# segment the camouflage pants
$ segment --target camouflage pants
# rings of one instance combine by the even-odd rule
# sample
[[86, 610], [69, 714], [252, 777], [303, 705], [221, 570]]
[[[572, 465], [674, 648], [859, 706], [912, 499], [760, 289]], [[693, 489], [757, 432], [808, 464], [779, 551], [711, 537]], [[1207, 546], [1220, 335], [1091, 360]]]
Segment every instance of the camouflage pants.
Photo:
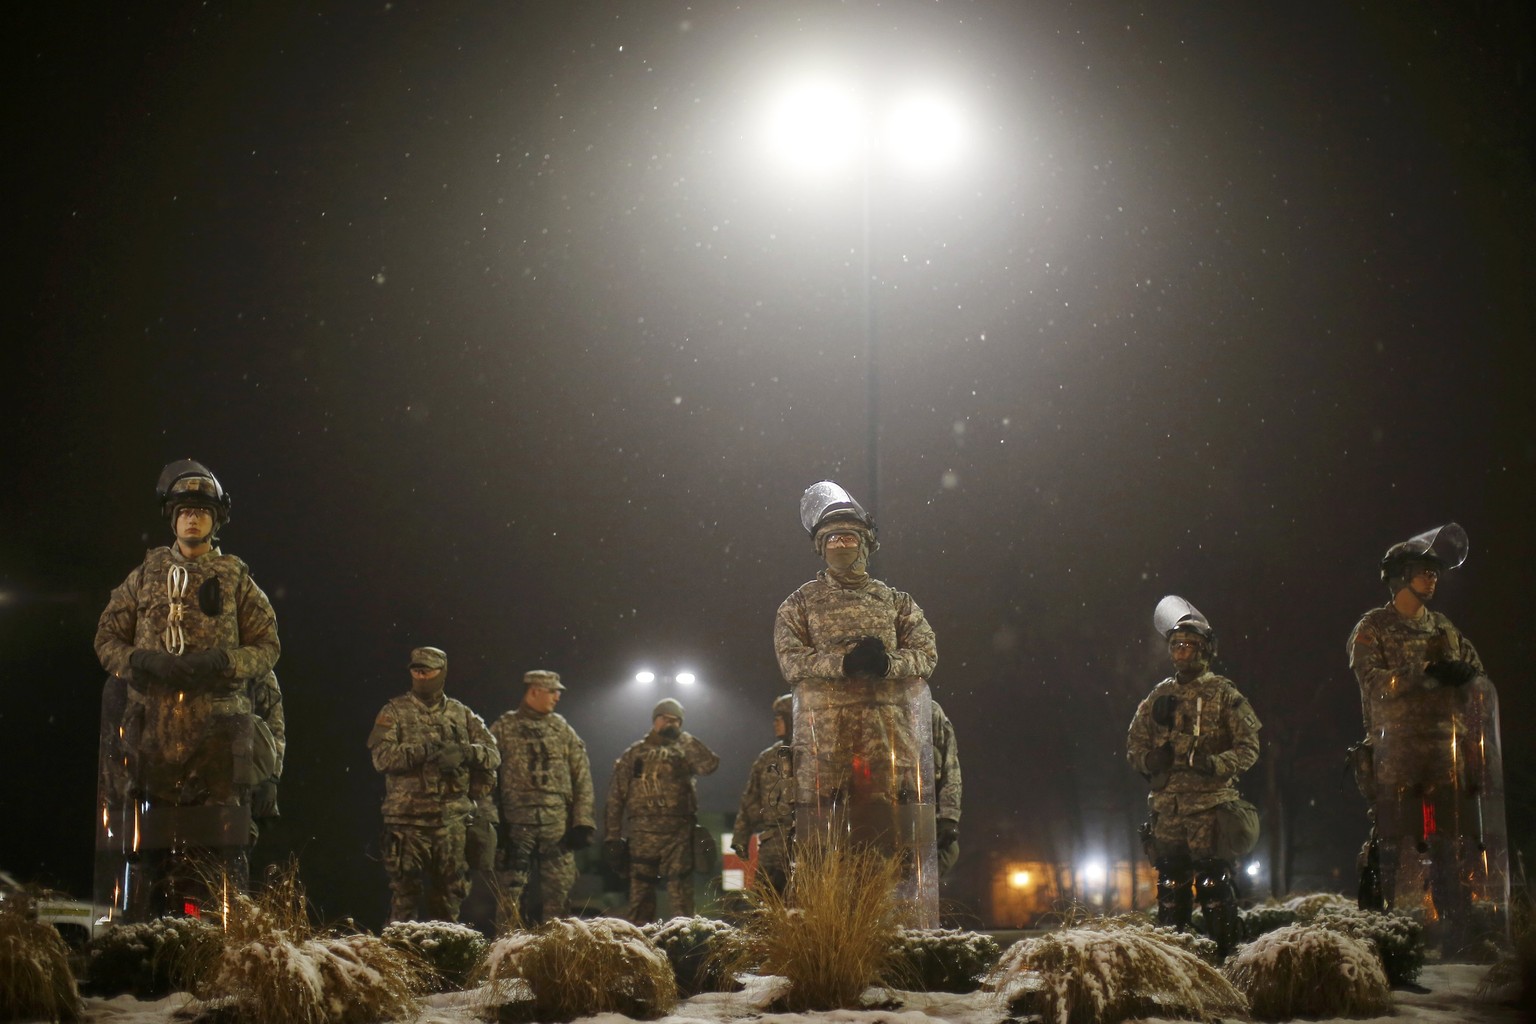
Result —
[[390, 921], [433, 920], [457, 921], [461, 904], [469, 893], [470, 883], [465, 851], [466, 821], [459, 819], [437, 826], [387, 824], [383, 839], [383, 859], [392, 895]]
[[682, 820], [675, 829], [663, 832], [634, 831], [630, 837], [630, 899], [628, 917], [634, 924], [643, 924], [656, 919], [656, 885], [665, 882], [673, 916], [693, 916], [693, 887], [691, 875], [693, 870], [692, 818]]
[[503, 825], [503, 838], [498, 850], [497, 879], [506, 897], [520, 904], [531, 875], [536, 867], [539, 884], [539, 907], [529, 907], [524, 918], [527, 922], [548, 920], [566, 915], [568, 896], [577, 876], [574, 853], [559, 845], [565, 831], [563, 824], [514, 824]]
[[791, 825], [768, 825], [759, 836], [757, 871], [754, 882], [759, 878], [782, 894], [786, 889], [790, 865], [790, 853], [787, 838]]
[[1258, 820], [1255, 808], [1245, 801], [1237, 800], [1203, 811], [1182, 814], [1152, 813], [1144, 837], [1146, 853], [1153, 864], [1180, 858], [1198, 860], [1215, 858], [1233, 864], [1252, 850], [1258, 838]]

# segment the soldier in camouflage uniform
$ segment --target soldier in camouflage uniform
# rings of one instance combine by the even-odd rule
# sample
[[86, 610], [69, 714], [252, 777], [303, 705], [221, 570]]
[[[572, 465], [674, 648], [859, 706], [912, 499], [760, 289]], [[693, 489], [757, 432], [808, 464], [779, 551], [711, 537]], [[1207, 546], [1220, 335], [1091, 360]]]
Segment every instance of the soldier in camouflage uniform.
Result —
[[535, 669], [524, 674], [525, 693], [519, 708], [502, 714], [490, 728], [502, 756], [497, 791], [501, 835], [498, 852], [498, 878], [506, 895], [514, 902], [521, 900], [533, 866], [537, 863], [541, 899], [539, 907], [530, 907], [523, 917], [528, 923], [566, 915], [568, 896], [577, 876], [574, 852], [590, 845], [595, 832], [594, 794], [586, 746], [564, 717], [554, 712], [565, 688], [557, 672]]
[[[94, 647], [102, 664], [125, 688], [125, 711], [118, 731], [126, 776], [116, 785], [119, 796], [146, 804], [146, 835], [166, 838], [167, 848], [147, 851], [146, 860], [184, 846], [218, 851], [225, 868], [243, 885], [247, 869], [246, 848], [254, 837], [250, 811], [251, 788], [261, 781], [251, 755], [255, 720], [250, 681], [267, 678], [280, 654], [274, 611], [244, 562], [216, 547], [218, 531], [228, 522], [232, 500], [207, 467], [189, 459], [166, 465], [157, 485], [162, 514], [170, 520], [176, 543], [147, 551], [143, 562], [114, 590], [98, 624]], [[194, 815], [186, 810], [194, 807], [223, 809]], [[162, 891], [153, 897], [163, 902], [170, 894]]]
[[751, 835], [759, 834], [757, 877], [782, 894], [787, 883], [790, 861], [790, 843], [793, 835], [795, 787], [791, 758], [792, 718], [792, 695], [784, 694], [773, 702], [775, 742], [759, 754], [752, 765], [733, 828], [732, 849], [745, 862], [749, 859]]
[[941, 876], [949, 874], [959, 856], [959, 821], [961, 813], [962, 776], [958, 755], [958, 745], [953, 725], [937, 701], [931, 701], [935, 801], [937, 818], [937, 846], [938, 864]]
[[465, 838], [475, 806], [470, 794], [472, 770], [495, 770], [501, 761], [496, 743], [480, 717], [461, 702], [445, 696], [446, 654], [438, 648], [420, 647], [412, 650], [409, 665], [412, 680], [411, 691], [390, 700], [380, 711], [366, 743], [375, 769], [385, 775], [383, 856], [392, 894], [390, 920], [456, 920], [470, 887]]
[[[1473, 644], [1442, 614], [1429, 609], [1441, 573], [1460, 566], [1468, 550], [1465, 532], [1453, 523], [1390, 547], [1380, 563], [1380, 577], [1392, 597], [1386, 605], [1368, 612], [1358, 621], [1348, 641], [1349, 662], [1360, 688], [1365, 739], [1351, 751], [1360, 791], [1373, 804], [1371, 836], [1361, 853], [1360, 907], [1382, 910], [1393, 903], [1400, 843], [1406, 839], [1394, 822], [1378, 821], [1378, 775], [1385, 767], [1377, 761], [1380, 747], [1395, 748], [1391, 766], [1385, 766], [1390, 786], [1421, 792], [1433, 804], [1436, 789], [1453, 790], [1455, 731], [1466, 728], [1462, 706], [1470, 685], [1486, 674]], [[1433, 899], [1443, 912], [1452, 905], [1450, 892], [1436, 892]], [[1451, 860], [1443, 851], [1425, 851], [1433, 860]], [[1430, 884], [1438, 884], [1442, 873], [1434, 872]], [[1413, 817], [1420, 817], [1418, 802], [1414, 802]]]
[[1158, 872], [1158, 924], [1188, 929], [1193, 909], [1192, 885], [1198, 894], [1208, 931], [1224, 955], [1232, 951], [1241, 938], [1234, 878], [1235, 862], [1253, 848], [1258, 838], [1257, 809], [1242, 799], [1234, 784], [1236, 778], [1258, 761], [1260, 723], [1249, 703], [1230, 681], [1208, 669], [1216, 648], [1215, 636], [1204, 616], [1182, 599], [1169, 595], [1159, 605], [1154, 622], [1167, 639], [1176, 674], [1158, 684], [1138, 707], [1127, 736], [1127, 757], [1131, 767], [1150, 781], [1149, 820], [1142, 830], [1148, 855]]
[[625, 750], [615, 762], [605, 810], [605, 858], [619, 874], [628, 873], [630, 880], [629, 920], [639, 925], [656, 919], [656, 884], [665, 882], [673, 916], [692, 916], [693, 834], [697, 801], [694, 776], [712, 774], [719, 766], [719, 757], [697, 738], [682, 730], [684, 711], [680, 702], [667, 698], [654, 705], [652, 731]]

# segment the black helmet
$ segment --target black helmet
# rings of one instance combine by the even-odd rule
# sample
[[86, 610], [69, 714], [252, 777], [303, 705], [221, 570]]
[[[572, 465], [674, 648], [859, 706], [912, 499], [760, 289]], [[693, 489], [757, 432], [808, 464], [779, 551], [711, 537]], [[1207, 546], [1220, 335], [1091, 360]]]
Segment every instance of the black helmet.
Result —
[[230, 520], [231, 499], [212, 472], [199, 462], [188, 458], [169, 463], [162, 471], [156, 486], [162, 517], [171, 518], [178, 507], [185, 505], [206, 508], [215, 516], [215, 530]]
[[1380, 577], [1394, 595], [1412, 579], [1412, 568], [1422, 564], [1431, 566], [1442, 572], [1459, 567], [1467, 557], [1469, 546], [1465, 529], [1453, 522], [1424, 532], [1406, 541], [1392, 545], [1385, 553], [1380, 564]]

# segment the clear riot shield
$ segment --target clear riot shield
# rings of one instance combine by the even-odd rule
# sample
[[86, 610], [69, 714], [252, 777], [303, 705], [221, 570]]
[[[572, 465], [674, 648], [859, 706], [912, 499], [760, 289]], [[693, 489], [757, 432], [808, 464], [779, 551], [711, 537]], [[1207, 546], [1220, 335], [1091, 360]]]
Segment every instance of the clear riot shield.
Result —
[[827, 835], [834, 845], [868, 843], [899, 858], [905, 870], [897, 896], [908, 908], [907, 927], [937, 928], [939, 867], [936, 849], [932, 723], [929, 688], [921, 677], [895, 680], [805, 680], [794, 687], [794, 765], [796, 784], [796, 836]]
[[1376, 722], [1372, 739], [1376, 793], [1374, 808], [1379, 839], [1383, 892], [1392, 907], [1418, 914], [1425, 922], [1429, 940], [1448, 956], [1466, 952], [1484, 941], [1509, 944], [1509, 872], [1497, 695], [1491, 681], [1481, 677], [1464, 687], [1445, 687], [1400, 697]]
[[99, 756], [94, 897], [115, 921], [143, 921], [170, 914], [200, 915], [204, 908], [223, 902], [209, 884], [226, 881], [244, 887], [248, 870], [247, 849], [251, 840], [250, 791], [256, 772], [252, 757], [254, 730], [249, 698], [244, 695], [194, 695], [155, 686], [143, 692], [110, 675], [103, 687]]

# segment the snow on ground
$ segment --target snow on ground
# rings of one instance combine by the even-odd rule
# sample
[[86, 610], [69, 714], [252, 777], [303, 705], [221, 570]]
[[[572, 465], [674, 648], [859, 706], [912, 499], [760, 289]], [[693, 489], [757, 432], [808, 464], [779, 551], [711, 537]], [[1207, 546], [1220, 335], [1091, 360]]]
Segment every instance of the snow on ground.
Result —
[[[754, 1024], [998, 1024], [1009, 1016], [996, 1005], [991, 994], [893, 993], [900, 1005], [890, 1009], [792, 1014], [764, 1013], [784, 982], [777, 978], [751, 978], [743, 992], [702, 994], [684, 1001], [658, 1024], [730, 1024], [750, 1017]], [[1394, 990], [1395, 1014], [1371, 1019], [1376, 1024], [1522, 1024], [1519, 1012], [1513, 1008], [1478, 1001], [1475, 989], [1488, 968], [1482, 965], [1450, 964], [1425, 966], [1419, 982], [1428, 992]], [[139, 1001], [127, 995], [109, 999], [87, 999], [85, 1021], [96, 1024], [185, 1024], [195, 1016], [185, 993], [154, 1001]], [[475, 1012], [484, 994], [477, 990], [427, 997], [423, 1013], [411, 1024], [479, 1024]], [[580, 1024], [633, 1024], [632, 1019], [613, 1013], [581, 1019]]]

